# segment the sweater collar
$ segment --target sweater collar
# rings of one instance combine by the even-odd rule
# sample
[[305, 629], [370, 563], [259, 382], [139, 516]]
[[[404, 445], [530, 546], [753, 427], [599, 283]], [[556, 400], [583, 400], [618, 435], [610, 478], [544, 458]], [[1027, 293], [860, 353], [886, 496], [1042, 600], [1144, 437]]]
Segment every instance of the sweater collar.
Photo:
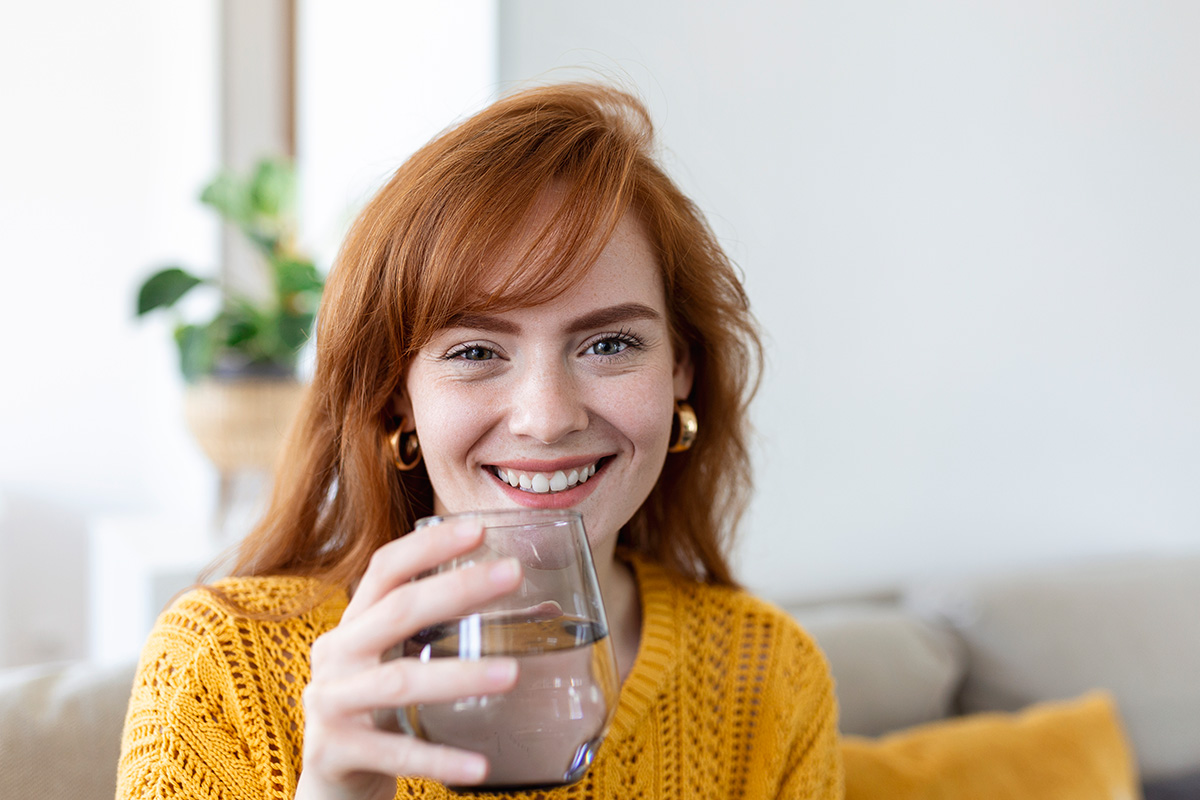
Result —
[[634, 664], [621, 688], [617, 710], [609, 734], [610, 739], [624, 738], [632, 733], [665, 690], [678, 662], [678, 597], [671, 577], [665, 569], [635, 553], [622, 552], [617, 556], [627, 561], [633, 569], [638, 588], [642, 619], [641, 634], [638, 651]]

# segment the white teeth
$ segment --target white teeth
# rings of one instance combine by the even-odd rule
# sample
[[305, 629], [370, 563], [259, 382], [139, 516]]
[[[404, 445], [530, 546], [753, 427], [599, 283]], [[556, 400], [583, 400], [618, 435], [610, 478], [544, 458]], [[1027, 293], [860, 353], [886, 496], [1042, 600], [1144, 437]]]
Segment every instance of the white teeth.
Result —
[[586, 467], [571, 470], [567, 472], [560, 470], [553, 473], [524, 473], [509, 469], [494, 468], [494, 472], [499, 479], [513, 487], [538, 493], [560, 492], [587, 481], [596, 471], [596, 464], [594, 463]]

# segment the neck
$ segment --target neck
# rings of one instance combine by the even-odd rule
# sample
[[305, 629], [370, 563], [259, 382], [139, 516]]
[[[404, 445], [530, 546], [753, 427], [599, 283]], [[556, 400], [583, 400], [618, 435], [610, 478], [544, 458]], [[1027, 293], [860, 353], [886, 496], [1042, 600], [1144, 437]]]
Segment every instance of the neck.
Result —
[[641, 611], [638, 587], [631, 567], [615, 558], [615, 543], [594, 553], [596, 570], [605, 606], [606, 616], [616, 655], [618, 671], [623, 682], [636, 659], [640, 643], [641, 625]]

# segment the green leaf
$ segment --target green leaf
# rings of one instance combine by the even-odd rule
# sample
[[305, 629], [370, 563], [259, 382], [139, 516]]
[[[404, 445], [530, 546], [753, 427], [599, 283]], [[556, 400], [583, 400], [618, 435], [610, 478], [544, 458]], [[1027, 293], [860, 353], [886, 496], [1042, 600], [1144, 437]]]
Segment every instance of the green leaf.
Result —
[[279, 238], [274, 232], [267, 231], [260, 227], [255, 227], [248, 225], [242, 228], [242, 230], [249, 240], [259, 248], [266, 257], [270, 258], [279, 244]]
[[154, 309], [170, 307], [194, 287], [205, 281], [177, 267], [171, 267], [162, 270], [149, 277], [140, 288], [137, 303], [137, 315], [141, 316]]
[[311, 334], [315, 315], [311, 313], [282, 313], [279, 318], [278, 327], [280, 340], [293, 356], [308, 340]]
[[225, 348], [244, 351], [251, 355], [255, 355], [257, 341], [262, 328], [261, 314], [252, 304], [241, 298], [231, 298], [218, 317], [222, 329], [221, 342]]
[[252, 212], [248, 186], [228, 171], [222, 171], [202, 190], [200, 201], [215, 209], [222, 218], [243, 227], [251, 222]]
[[282, 258], [272, 260], [275, 271], [277, 291], [281, 297], [304, 292], [320, 292], [323, 287], [323, 281], [312, 262], [306, 259], [294, 258]]
[[[312, 334], [324, 282], [311, 260], [296, 250], [293, 210], [296, 190], [294, 165], [287, 158], [264, 158], [249, 173], [235, 174], [224, 169], [204, 188], [200, 199], [260, 250], [276, 291], [261, 301], [238, 295], [228, 287], [223, 287], [221, 308], [214, 318], [202, 324], [180, 324], [176, 330], [182, 373], [190, 381], [207, 374], [245, 368], [294, 369], [298, 351]], [[169, 307], [200, 282], [219, 287], [219, 280], [202, 280], [174, 266], [148, 279], [139, 296], [139, 315], [155, 308]]]
[[181, 325], [176, 328], [175, 337], [179, 348], [181, 371], [186, 381], [192, 382], [211, 372], [215, 357], [216, 348], [214, 338], [216, 321], [206, 326]]
[[295, 191], [295, 180], [294, 171], [288, 162], [276, 159], [264, 159], [258, 162], [247, 189], [251, 207], [258, 216], [277, 217], [286, 213], [290, 210]]

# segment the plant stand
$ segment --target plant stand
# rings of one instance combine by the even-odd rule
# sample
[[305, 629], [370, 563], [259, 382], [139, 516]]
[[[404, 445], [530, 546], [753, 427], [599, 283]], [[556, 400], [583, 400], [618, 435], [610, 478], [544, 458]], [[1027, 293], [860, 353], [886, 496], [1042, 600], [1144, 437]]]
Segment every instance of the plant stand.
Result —
[[299, 409], [305, 386], [292, 378], [249, 377], [227, 378], [203, 378], [187, 387], [184, 400], [185, 417], [189, 428], [202, 449], [219, 472], [218, 497], [212, 527], [215, 539], [221, 544], [230, 544], [242, 538], [261, 514], [271, 483], [271, 474], [292, 421]]

